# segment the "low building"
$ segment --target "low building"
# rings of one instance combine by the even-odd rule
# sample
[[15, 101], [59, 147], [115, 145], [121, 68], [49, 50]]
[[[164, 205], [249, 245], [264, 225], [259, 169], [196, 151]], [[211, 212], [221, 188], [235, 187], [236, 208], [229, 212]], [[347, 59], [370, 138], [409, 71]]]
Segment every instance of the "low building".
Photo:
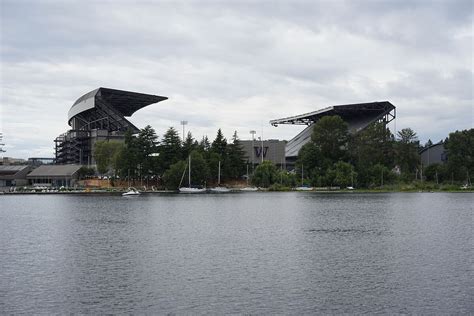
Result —
[[442, 164], [447, 162], [447, 153], [443, 142], [439, 142], [439, 143], [431, 145], [432, 146], [427, 147], [420, 151], [420, 155], [422, 164], [426, 167], [432, 164]]
[[27, 175], [31, 170], [31, 166], [27, 165], [0, 165], [0, 186], [0, 190], [4, 191], [1, 187], [23, 186], [28, 184]]
[[285, 151], [286, 141], [269, 139], [271, 140], [264, 140], [263, 142], [259, 140], [241, 140], [240, 142], [243, 148], [248, 163], [256, 166], [261, 163], [262, 159], [270, 161], [275, 165], [280, 166], [285, 164]]
[[31, 185], [35, 186], [66, 187], [73, 187], [76, 183], [79, 176], [78, 171], [83, 166], [79, 165], [41, 165], [30, 173], [27, 177]]

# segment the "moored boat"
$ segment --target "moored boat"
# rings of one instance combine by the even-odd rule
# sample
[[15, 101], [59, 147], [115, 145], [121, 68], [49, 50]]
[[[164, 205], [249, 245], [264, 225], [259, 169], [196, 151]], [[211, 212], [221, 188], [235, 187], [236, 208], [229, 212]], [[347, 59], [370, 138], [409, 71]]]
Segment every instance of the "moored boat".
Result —
[[179, 187], [179, 192], [182, 193], [205, 193], [206, 191], [206, 189], [205, 188], [201, 188], [185, 187], [181, 187], [180, 189]]
[[139, 196], [141, 194], [136, 188], [130, 187], [129, 187], [127, 192], [123, 193], [122, 196]]
[[210, 191], [216, 193], [227, 193], [232, 191], [229, 188], [221, 186], [220, 181], [221, 175], [220, 177], [221, 165], [220, 161], [219, 159], [218, 168], [218, 186], [216, 187], [211, 188]]
[[258, 191], [258, 188], [256, 187], [243, 187], [245, 188], [240, 188], [240, 191], [249, 192], [253, 192]]
[[183, 180], [185, 172], [186, 172], [186, 168], [184, 169], [182, 178], [181, 179], [179, 186], [179, 192], [182, 193], [205, 193], [207, 190], [204, 188], [196, 188], [191, 186], [191, 155], [189, 156], [188, 165], [188, 187], [181, 187], [181, 184]]

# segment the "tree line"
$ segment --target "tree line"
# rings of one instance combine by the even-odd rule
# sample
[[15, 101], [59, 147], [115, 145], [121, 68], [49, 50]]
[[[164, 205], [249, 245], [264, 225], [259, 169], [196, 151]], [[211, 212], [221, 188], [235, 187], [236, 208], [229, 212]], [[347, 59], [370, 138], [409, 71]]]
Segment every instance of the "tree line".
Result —
[[[375, 122], [356, 134], [349, 133], [348, 125], [338, 116], [326, 116], [314, 124], [311, 141], [304, 145], [299, 152], [294, 171], [290, 172], [265, 161], [257, 167], [251, 176], [251, 181], [255, 186], [279, 188], [294, 187], [302, 184], [320, 187], [335, 186], [344, 187], [373, 188], [416, 181], [429, 181], [439, 183], [464, 183], [474, 171], [474, 129], [453, 132], [443, 141], [449, 160], [444, 164], [422, 165], [419, 152], [422, 148], [431, 146], [432, 142], [428, 141], [424, 146], [420, 145], [416, 132], [409, 128], [402, 129], [395, 135], [381, 122]], [[125, 134], [125, 142], [107, 141], [96, 142], [94, 155], [99, 173], [116, 175], [123, 179], [143, 179], [150, 180], [168, 189], [176, 189], [180, 184], [189, 156], [192, 161], [192, 184], [197, 185], [208, 185], [217, 181], [219, 161], [221, 165], [221, 179], [225, 181], [241, 179], [246, 173], [247, 160], [236, 132], [228, 143], [220, 128], [212, 142], [205, 136], [198, 142], [189, 131], [186, 138], [182, 141], [174, 127], [169, 128], [160, 139], [152, 127], [148, 125], [135, 136], [130, 131]]]
[[245, 173], [246, 167], [245, 154], [235, 131], [229, 143], [219, 128], [215, 138], [211, 143], [206, 135], [199, 142], [188, 132], [185, 141], [181, 140], [177, 131], [171, 126], [160, 139], [153, 128], [149, 125], [139, 131], [138, 135], [134, 136], [130, 131], [125, 132], [125, 142], [113, 141], [97, 141], [94, 146], [94, 156], [99, 173], [117, 176], [121, 179], [146, 180], [169, 189], [174, 189], [178, 187], [187, 164], [187, 160], [191, 157], [192, 163], [191, 176], [193, 185], [204, 185], [217, 181], [219, 161], [221, 166], [221, 177], [223, 181], [237, 179]]
[[315, 123], [311, 137], [311, 141], [304, 145], [299, 152], [294, 173], [289, 173], [285, 170], [279, 170], [269, 163], [257, 167], [253, 180], [256, 185], [279, 187], [294, 187], [296, 183], [300, 184], [300, 174], [303, 179], [301, 185], [321, 187], [332, 187], [336, 186], [344, 188], [350, 186], [362, 188], [376, 188], [388, 185], [403, 184], [409, 184], [427, 181], [439, 184], [456, 184], [469, 182], [474, 170], [474, 129], [452, 132], [444, 141], [448, 159], [446, 163], [423, 166], [421, 162], [420, 151], [432, 145], [431, 139], [423, 147], [419, 141], [417, 135], [411, 128], [405, 128], [397, 132], [396, 136], [381, 122], [373, 123], [363, 130], [353, 135], [349, 132], [348, 125], [338, 116], [326, 116]]
[[[396, 136], [381, 122], [375, 122], [362, 131], [354, 135], [350, 134], [346, 123], [338, 116], [329, 116], [321, 119], [314, 126], [311, 141], [301, 148], [297, 162], [297, 169], [303, 169], [307, 174], [307, 181], [313, 186], [356, 186], [366, 188], [380, 187], [386, 184], [403, 183], [409, 183], [415, 180], [425, 180], [434, 181], [435, 174], [439, 183], [451, 181], [464, 182], [474, 170], [473, 158], [474, 129], [459, 131], [450, 134], [444, 143], [448, 159], [447, 164], [433, 164], [429, 166], [423, 166], [419, 152], [424, 148], [420, 144], [416, 133], [410, 128], [405, 128], [399, 131]], [[429, 141], [425, 146], [429, 147], [433, 144]]]

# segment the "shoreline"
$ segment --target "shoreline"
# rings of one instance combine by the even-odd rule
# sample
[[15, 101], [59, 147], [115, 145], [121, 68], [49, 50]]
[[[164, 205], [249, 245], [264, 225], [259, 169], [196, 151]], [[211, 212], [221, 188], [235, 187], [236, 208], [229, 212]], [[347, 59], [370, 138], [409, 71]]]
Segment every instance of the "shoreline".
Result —
[[[474, 189], [442, 190], [406, 190], [374, 189], [346, 190], [309, 190], [305, 191], [291, 190], [272, 190], [264, 189], [252, 192], [246, 192], [237, 189], [227, 193], [220, 193], [206, 192], [200, 194], [210, 194], [215, 195], [245, 193], [289, 193], [293, 192], [302, 193], [320, 193], [325, 194], [366, 193], [474, 193]], [[6, 192], [0, 193], [0, 197], [2, 195], [114, 195], [121, 196], [125, 191], [114, 191], [98, 190], [92, 191], [82, 190], [80, 191], [72, 191], [50, 192]], [[144, 195], [165, 194], [180, 194], [178, 190], [158, 190], [156, 191], [140, 191], [140, 193]]]

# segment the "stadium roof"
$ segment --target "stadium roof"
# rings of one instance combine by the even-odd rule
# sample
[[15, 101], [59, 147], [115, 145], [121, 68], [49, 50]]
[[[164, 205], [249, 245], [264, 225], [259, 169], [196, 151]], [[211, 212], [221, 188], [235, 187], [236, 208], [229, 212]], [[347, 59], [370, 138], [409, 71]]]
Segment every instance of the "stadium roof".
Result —
[[82, 96], [74, 103], [72, 107], [82, 102], [87, 99], [94, 97], [100, 97], [106, 101], [122, 114], [122, 115], [127, 116], [131, 116], [135, 112], [140, 109], [148, 105], [162, 101], [168, 99], [167, 97], [147, 94], [127, 91], [107, 88], [100, 87]]
[[325, 116], [338, 115], [346, 122], [350, 133], [356, 133], [362, 130], [372, 123], [378, 121], [382, 121], [385, 125], [395, 118], [395, 106], [387, 101], [382, 101], [378, 102], [362, 103], [357, 104], [337, 105], [332, 106], [319, 110], [303, 114], [270, 121], [270, 125], [277, 126], [280, 124], [309, 125], [306, 128], [288, 142], [285, 149], [285, 157], [296, 157], [303, 145], [310, 141], [314, 125], [318, 120]]
[[108, 106], [111, 107], [121, 115], [128, 117], [138, 110], [148, 105], [168, 99], [167, 97], [147, 94], [113, 89], [101, 87], [85, 94], [76, 100], [68, 112], [68, 122], [76, 115], [90, 111], [97, 107], [96, 102], [100, 103], [104, 103]]
[[375, 115], [381, 118], [396, 107], [388, 101], [381, 101], [379, 102], [340, 105], [336, 105], [328, 107], [315, 111], [299, 115], [279, 119], [271, 120], [270, 124], [274, 126], [281, 124], [309, 125], [315, 122], [324, 116], [337, 115], [341, 116], [342, 118], [360, 116], [360, 117], [369, 115], [371, 116]]

